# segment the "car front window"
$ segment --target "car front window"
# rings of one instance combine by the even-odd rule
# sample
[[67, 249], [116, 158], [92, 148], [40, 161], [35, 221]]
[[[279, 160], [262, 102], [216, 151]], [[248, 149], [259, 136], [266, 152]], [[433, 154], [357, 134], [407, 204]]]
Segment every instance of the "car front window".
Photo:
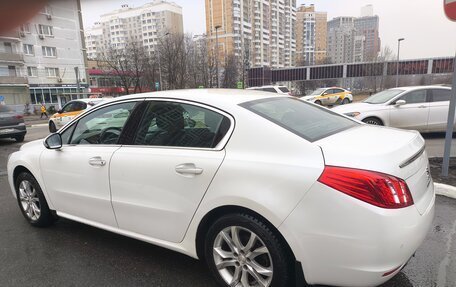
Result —
[[[73, 133], [69, 141], [70, 144], [116, 144], [120, 136], [121, 132], [136, 104], [136, 102], [129, 102], [114, 105], [102, 108], [81, 118], [77, 123]], [[61, 136], [64, 137], [64, 136], [66, 132]]]
[[326, 89], [321, 88], [319, 89], [318, 89], [311, 93], [309, 96], [317, 96], [322, 94]]
[[266, 99], [248, 102], [241, 104], [241, 106], [286, 129], [311, 142], [315, 141], [347, 129], [357, 126], [359, 124], [338, 114], [297, 99], [289, 98], [281, 98], [277, 99]]
[[389, 89], [391, 90], [386, 90], [373, 95], [363, 101], [364, 103], [375, 104], [381, 104], [385, 103], [389, 101], [395, 97], [403, 92], [404, 92], [404, 90], [398, 89]]

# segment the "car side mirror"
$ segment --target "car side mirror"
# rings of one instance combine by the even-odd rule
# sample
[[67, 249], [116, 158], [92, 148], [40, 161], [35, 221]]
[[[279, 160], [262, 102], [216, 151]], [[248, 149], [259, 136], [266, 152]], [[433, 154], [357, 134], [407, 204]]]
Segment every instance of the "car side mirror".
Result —
[[58, 133], [54, 133], [50, 135], [44, 140], [44, 146], [48, 149], [57, 150], [61, 148], [62, 148], [62, 139], [60, 134]]
[[398, 107], [406, 104], [406, 101], [404, 100], [398, 100], [397, 102], [396, 100], [395, 106]]
[[58, 114], [61, 114], [62, 112], [61, 108], [60, 110], [57, 111]]
[[328, 95], [328, 92], [326, 92], [321, 95], [324, 96]]

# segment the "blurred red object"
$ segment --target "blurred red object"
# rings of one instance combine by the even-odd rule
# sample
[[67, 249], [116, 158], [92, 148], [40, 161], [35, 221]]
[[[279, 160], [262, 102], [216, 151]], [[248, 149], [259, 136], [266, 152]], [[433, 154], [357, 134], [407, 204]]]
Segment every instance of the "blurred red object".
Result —
[[6, 0], [0, 0], [0, 34], [8, 32], [26, 22], [39, 12], [46, 4], [49, 1], [45, 0], [12, 0], [14, 1]]

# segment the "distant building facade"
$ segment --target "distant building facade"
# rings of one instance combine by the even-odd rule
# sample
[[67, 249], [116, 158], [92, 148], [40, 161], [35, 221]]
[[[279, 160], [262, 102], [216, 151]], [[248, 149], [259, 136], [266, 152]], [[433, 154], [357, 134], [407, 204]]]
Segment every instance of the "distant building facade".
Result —
[[316, 12], [313, 3], [309, 6], [302, 5], [297, 9], [296, 34], [296, 65], [307, 65], [322, 64], [326, 58], [327, 24], [327, 12]]
[[[60, 1], [51, 1], [31, 20], [7, 35], [0, 36], [0, 96], [3, 96], [5, 104], [22, 105], [26, 103], [37, 104], [44, 103], [48, 106], [52, 105], [60, 107], [74, 96], [83, 93], [88, 86], [87, 81], [85, 48], [81, 15], [80, 1], [64, 0]], [[81, 90], [77, 91], [78, 77]]]
[[[237, 57], [247, 58], [251, 66], [287, 67], [294, 65], [296, 48], [295, 34], [296, 16], [296, 0], [205, 0], [206, 16], [206, 32], [208, 39], [209, 50], [216, 54], [222, 63], [228, 55], [233, 54]], [[218, 37], [218, 43], [215, 42]]]
[[373, 14], [373, 8], [371, 4], [362, 8], [361, 15], [364, 17], [337, 17], [327, 23], [327, 49], [328, 60], [332, 63], [344, 63], [368, 61], [375, 61], [380, 51], [381, 41], [379, 35], [379, 17]]
[[101, 52], [111, 48], [116, 48], [120, 49], [125, 48], [127, 44], [132, 42], [141, 43], [150, 52], [154, 51], [160, 40], [166, 33], [175, 34], [183, 34], [183, 27], [182, 8], [174, 3], [161, 0], [156, 0], [142, 6], [133, 8], [123, 4], [121, 8], [101, 16], [100, 21], [90, 28], [85, 31], [89, 59], [96, 59], [101, 57]]

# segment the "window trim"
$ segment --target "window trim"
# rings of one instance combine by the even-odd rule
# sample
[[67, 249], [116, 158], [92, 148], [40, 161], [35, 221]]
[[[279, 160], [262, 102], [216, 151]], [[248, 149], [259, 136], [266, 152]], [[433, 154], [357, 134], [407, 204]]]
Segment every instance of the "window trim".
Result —
[[144, 148], [166, 149], [185, 150], [191, 150], [214, 151], [222, 151], [225, 147], [232, 135], [235, 127], [235, 120], [233, 116], [227, 112], [213, 106], [202, 103], [189, 100], [169, 98], [145, 98], [144, 102], [148, 103], [152, 101], [163, 102], [170, 102], [191, 105], [200, 107], [217, 113], [222, 115], [226, 117], [230, 120], [230, 127], [227, 132], [224, 136], [216, 146], [212, 148], [184, 147], [170, 146], [162, 146], [140, 145], [136, 145], [131, 142], [127, 144], [122, 145], [123, 147]]

